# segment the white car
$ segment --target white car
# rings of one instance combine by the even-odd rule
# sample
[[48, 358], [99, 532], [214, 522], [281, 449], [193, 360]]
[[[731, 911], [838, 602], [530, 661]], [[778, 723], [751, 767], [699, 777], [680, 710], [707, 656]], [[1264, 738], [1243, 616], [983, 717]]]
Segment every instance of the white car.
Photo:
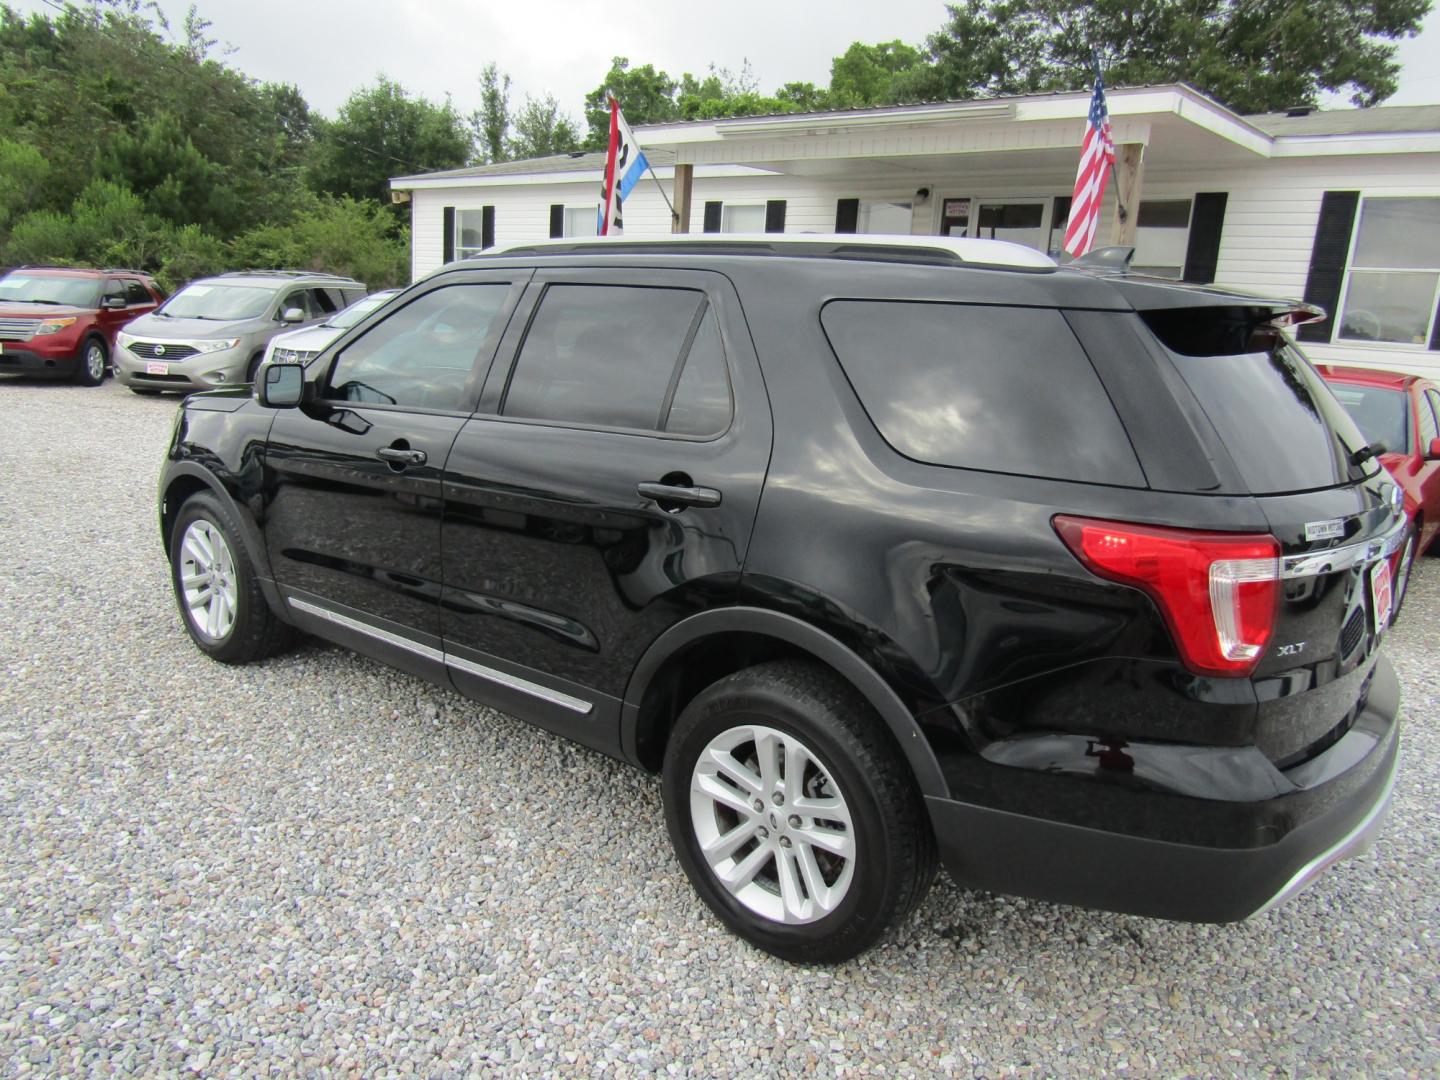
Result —
[[270, 341], [265, 358], [266, 362], [307, 364], [348, 328], [358, 323], [402, 291], [398, 288], [375, 292], [346, 307], [321, 323], [278, 335]]

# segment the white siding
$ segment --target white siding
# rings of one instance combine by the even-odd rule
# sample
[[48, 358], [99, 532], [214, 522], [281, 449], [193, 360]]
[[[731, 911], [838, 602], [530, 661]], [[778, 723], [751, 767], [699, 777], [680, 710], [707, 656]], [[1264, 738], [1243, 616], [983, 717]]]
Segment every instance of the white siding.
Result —
[[[1209, 170], [1167, 168], [1152, 147], [1143, 180], [1144, 199], [1187, 198], [1204, 191], [1225, 191], [1228, 199], [1217, 270], [1217, 284], [1275, 296], [1303, 296], [1321, 198], [1326, 190], [1358, 190], [1364, 195], [1440, 195], [1440, 166], [1432, 153], [1313, 158], [1256, 159], [1248, 166]], [[894, 179], [853, 180], [780, 174], [694, 178], [691, 232], [702, 231], [705, 201], [762, 204], [771, 199], [786, 199], [786, 233], [832, 232], [839, 198], [908, 201], [923, 187], [931, 189], [928, 204], [915, 208], [915, 231], [938, 232], [941, 200], [966, 196], [972, 200], [972, 217], [979, 202], [995, 199], [1051, 198], [1069, 193], [1074, 178], [1071, 168], [1032, 168], [1022, 173], [985, 166], [983, 154], [956, 155], [952, 169]], [[413, 194], [413, 270], [417, 277], [441, 265], [443, 207], [494, 206], [497, 244], [547, 238], [550, 204], [589, 205], [598, 200], [598, 175], [571, 182], [417, 190]], [[1307, 345], [1307, 352], [1318, 361], [1406, 368], [1440, 375], [1440, 355], [1419, 346]], [[669, 234], [670, 213], [654, 181], [647, 177], [626, 204], [626, 235], [655, 236]], [[1115, 184], [1110, 184], [1098, 233], [1101, 243], [1108, 242], [1115, 217]]]

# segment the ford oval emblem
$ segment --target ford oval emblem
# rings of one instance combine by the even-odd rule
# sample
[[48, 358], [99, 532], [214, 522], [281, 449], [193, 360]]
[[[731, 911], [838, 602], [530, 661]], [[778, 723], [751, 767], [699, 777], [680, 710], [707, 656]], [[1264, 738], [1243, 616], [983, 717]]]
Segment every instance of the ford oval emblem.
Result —
[[154, 355], [157, 357], [165, 355], [165, 346], [157, 344], [154, 348]]

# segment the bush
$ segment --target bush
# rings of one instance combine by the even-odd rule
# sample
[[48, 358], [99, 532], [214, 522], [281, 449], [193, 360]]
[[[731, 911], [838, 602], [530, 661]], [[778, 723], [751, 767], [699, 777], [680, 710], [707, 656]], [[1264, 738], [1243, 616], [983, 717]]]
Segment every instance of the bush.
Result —
[[337, 198], [320, 196], [301, 208], [289, 223], [260, 226], [238, 237], [232, 245], [233, 262], [246, 267], [271, 267], [326, 271], [355, 277], [374, 289], [406, 284], [409, 279], [409, 230], [393, 235], [393, 219], [379, 203], [342, 196]]

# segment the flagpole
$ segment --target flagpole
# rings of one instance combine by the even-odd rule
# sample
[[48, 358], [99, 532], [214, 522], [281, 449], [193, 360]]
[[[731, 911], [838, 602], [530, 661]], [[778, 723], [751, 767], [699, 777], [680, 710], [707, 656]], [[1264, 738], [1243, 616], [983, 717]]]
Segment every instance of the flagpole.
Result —
[[672, 219], [672, 223], [678, 220], [678, 215], [671, 200], [665, 192], [660, 179], [647, 159], [646, 163], [648, 171], [656, 183], [671, 213]]

